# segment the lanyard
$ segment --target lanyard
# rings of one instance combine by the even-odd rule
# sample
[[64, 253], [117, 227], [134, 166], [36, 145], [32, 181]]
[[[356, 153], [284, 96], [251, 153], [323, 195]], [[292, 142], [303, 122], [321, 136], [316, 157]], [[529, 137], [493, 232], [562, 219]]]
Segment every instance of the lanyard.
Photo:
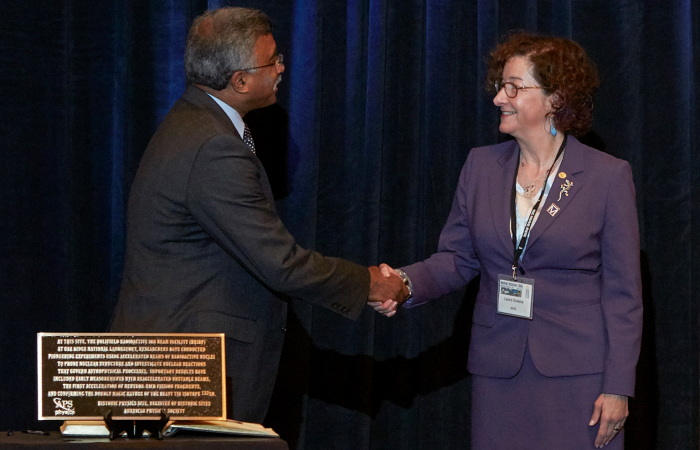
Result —
[[512, 239], [514, 247], [514, 254], [512, 266], [512, 280], [516, 281], [516, 274], [519, 264], [519, 259], [523, 252], [526, 243], [529, 236], [532, 223], [544, 195], [549, 176], [557, 161], [561, 155], [565, 147], [567, 140], [566, 134], [550, 169], [547, 171], [539, 197], [532, 209], [530, 213], [518, 245], [517, 240], [517, 228], [516, 205], [516, 186], [520, 163], [518, 158], [513, 184], [511, 199], [511, 227]]

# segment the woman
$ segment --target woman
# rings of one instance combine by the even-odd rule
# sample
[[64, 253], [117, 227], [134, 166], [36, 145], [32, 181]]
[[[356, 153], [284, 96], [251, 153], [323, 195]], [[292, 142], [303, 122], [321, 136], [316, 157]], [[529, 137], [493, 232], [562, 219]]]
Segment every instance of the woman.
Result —
[[[497, 90], [494, 103], [500, 110], [500, 131], [515, 138], [502, 144], [472, 149], [464, 165], [449, 218], [442, 232], [437, 253], [398, 272], [412, 288], [412, 297], [404, 306], [412, 308], [463, 286], [480, 273], [480, 287], [474, 311], [468, 368], [473, 375], [472, 449], [558, 449], [623, 448], [623, 427], [628, 414], [627, 399], [634, 394], [635, 369], [640, 347], [642, 311], [638, 229], [633, 180], [629, 164], [581, 144], [574, 136], [583, 134], [591, 126], [592, 96], [598, 84], [597, 71], [581, 47], [568, 39], [521, 34], [512, 36], [491, 54], [488, 78]], [[391, 301], [374, 307], [388, 315], [393, 314]]]

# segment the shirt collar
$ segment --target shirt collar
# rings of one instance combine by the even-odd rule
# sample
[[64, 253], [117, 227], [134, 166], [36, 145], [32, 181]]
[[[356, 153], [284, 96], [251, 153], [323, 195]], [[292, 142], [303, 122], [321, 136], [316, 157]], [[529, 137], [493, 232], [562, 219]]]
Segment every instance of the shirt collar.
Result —
[[238, 132], [240, 137], [243, 138], [245, 125], [242, 118], [238, 112], [233, 108], [227, 104], [215, 97], [208, 93], [207, 93], [222, 109], [227, 115], [230, 119]]

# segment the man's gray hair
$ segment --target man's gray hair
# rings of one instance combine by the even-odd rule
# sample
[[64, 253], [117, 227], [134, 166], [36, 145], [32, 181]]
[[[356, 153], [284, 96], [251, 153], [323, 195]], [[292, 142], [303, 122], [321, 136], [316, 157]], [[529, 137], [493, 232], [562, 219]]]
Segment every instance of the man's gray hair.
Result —
[[224, 89], [235, 71], [256, 66], [257, 62], [254, 50], [257, 39], [262, 36], [271, 33], [271, 22], [265, 13], [252, 9], [236, 7], [226, 7], [208, 11], [195, 19], [187, 37], [184, 59], [187, 83], [203, 85], [216, 90]]

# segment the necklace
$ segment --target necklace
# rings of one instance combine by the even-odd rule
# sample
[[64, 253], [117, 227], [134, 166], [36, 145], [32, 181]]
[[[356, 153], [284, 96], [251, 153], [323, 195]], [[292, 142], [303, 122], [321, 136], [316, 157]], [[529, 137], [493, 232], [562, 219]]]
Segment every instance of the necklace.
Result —
[[544, 176], [544, 173], [541, 175], [526, 186], [523, 187], [523, 195], [524, 197], [529, 199], [531, 196], [534, 191], [535, 193], [535, 188], [538, 181], [539, 180]]
[[[521, 186], [523, 189], [523, 196], [529, 199], [535, 191], [535, 188], [539, 181], [539, 180], [543, 178], [547, 171], [541, 173], [538, 177], [532, 180], [532, 181]], [[520, 166], [523, 167], [525, 166], [525, 162], [522, 157], [522, 152], [520, 158]]]
[[[525, 185], [521, 185], [523, 188], [523, 197], [527, 198], [529, 199], [535, 191], [536, 185], [538, 184], [539, 180], [543, 178], [548, 171], [544, 171], [546, 172], [541, 173], [538, 177], [533, 180]], [[520, 152], [520, 167], [525, 167], [525, 161], [523, 158], [522, 149]], [[552, 164], [552, 168], [558, 158], [555, 156], [555, 160]]]

